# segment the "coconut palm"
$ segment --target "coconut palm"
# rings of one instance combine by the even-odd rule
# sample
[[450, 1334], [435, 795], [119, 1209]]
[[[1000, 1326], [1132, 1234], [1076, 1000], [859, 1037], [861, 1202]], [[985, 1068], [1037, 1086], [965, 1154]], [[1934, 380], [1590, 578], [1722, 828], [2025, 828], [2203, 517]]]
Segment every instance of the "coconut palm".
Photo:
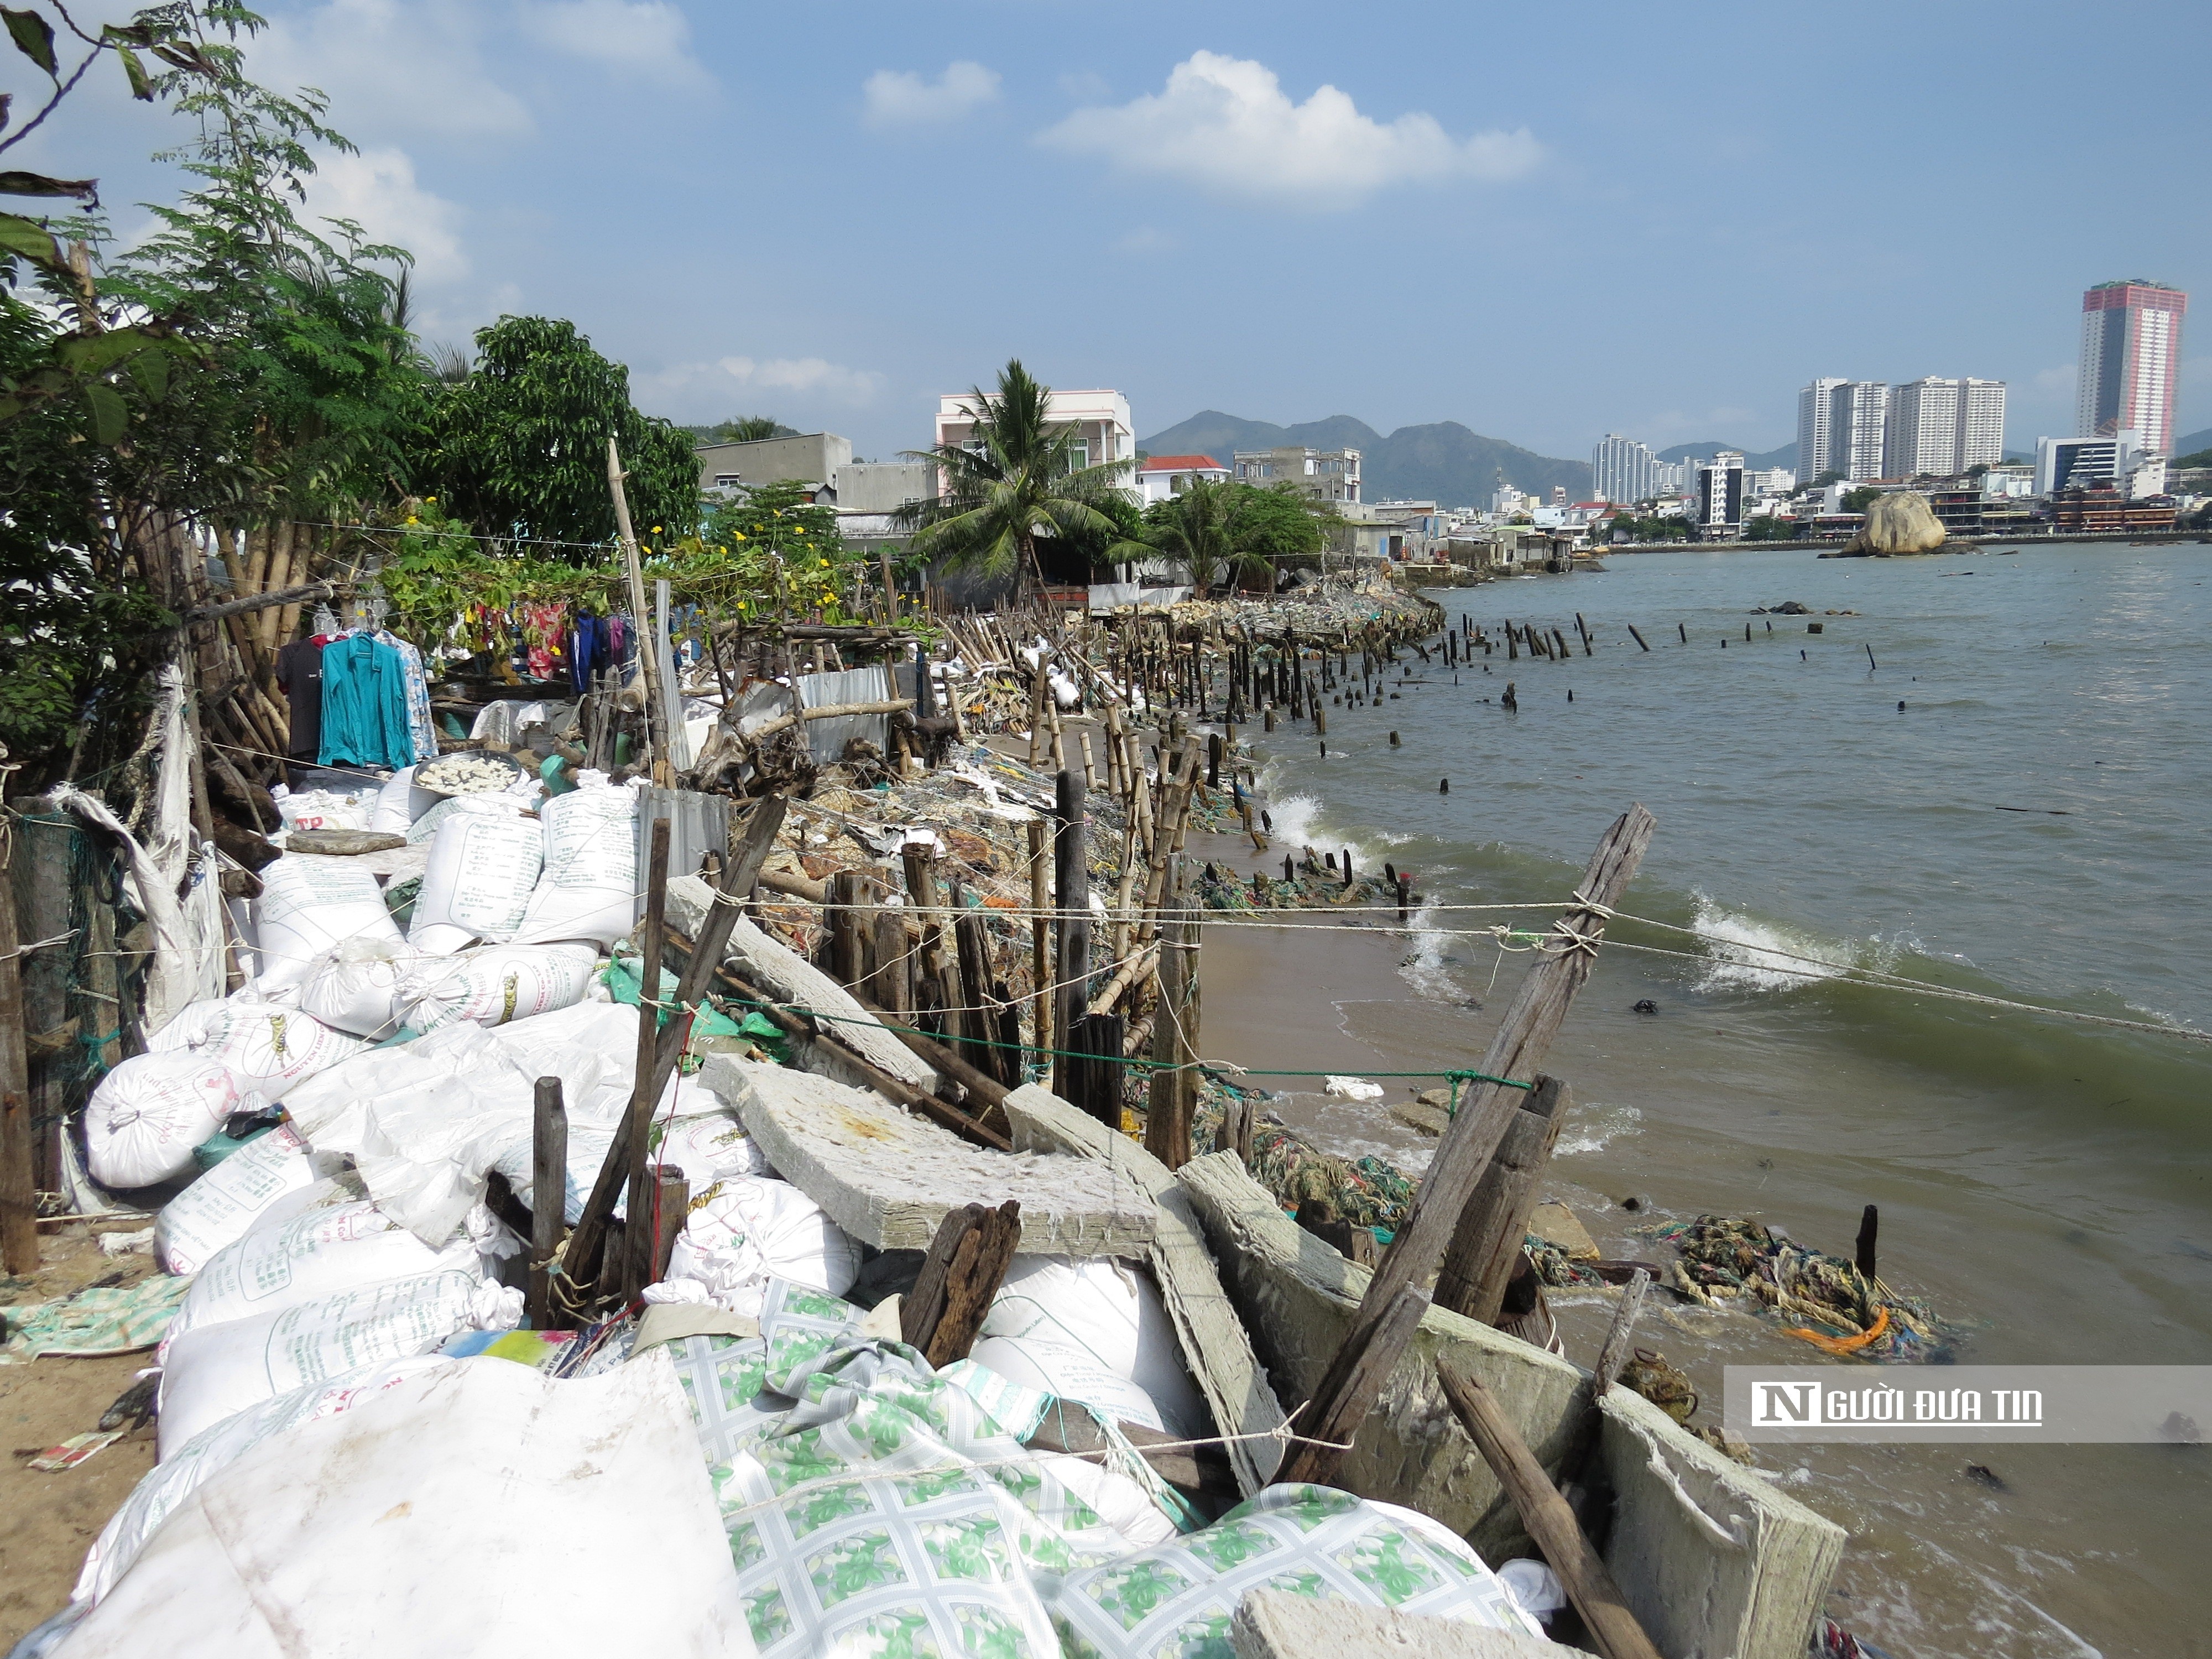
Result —
[[[995, 394], [975, 388], [961, 410], [974, 423], [969, 441], [908, 453], [908, 459], [930, 463], [938, 469], [942, 491], [900, 508], [895, 518], [901, 529], [915, 531], [910, 552], [989, 574], [1014, 574], [1018, 591], [1042, 580], [1035, 547], [1037, 532], [1048, 529], [1062, 536], [1114, 534], [1118, 528], [1102, 509], [1110, 492], [1126, 489], [1133, 459], [1077, 465], [1075, 429], [1048, 419], [1048, 389], [1032, 378], [1017, 358], [1000, 373]], [[1109, 548], [1112, 558], [1127, 544]]]
[[1254, 491], [1230, 482], [1194, 482], [1182, 494], [1162, 501], [1148, 514], [1147, 545], [1183, 566], [1196, 594], [1202, 598], [1212, 587], [1233, 575], [1271, 574], [1273, 567], [1256, 544], [1268, 527], [1246, 509]]

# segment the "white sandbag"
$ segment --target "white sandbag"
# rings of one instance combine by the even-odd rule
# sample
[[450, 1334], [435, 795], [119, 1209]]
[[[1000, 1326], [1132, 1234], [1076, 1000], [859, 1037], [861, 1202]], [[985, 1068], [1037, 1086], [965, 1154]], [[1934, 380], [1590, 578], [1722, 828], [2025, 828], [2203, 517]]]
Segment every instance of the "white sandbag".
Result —
[[395, 773], [380, 789], [370, 811], [368, 828], [375, 832], [405, 835], [416, 821], [443, 799], [435, 793], [416, 786], [414, 780], [416, 769], [411, 765]]
[[544, 876], [514, 937], [520, 944], [585, 939], [606, 946], [630, 933], [637, 921], [640, 888], [635, 839], [636, 790], [607, 784], [602, 775], [587, 770], [579, 774], [579, 787], [546, 801], [540, 810], [544, 862]]
[[198, 1434], [141, 1479], [90, 1548], [71, 1596], [72, 1602], [94, 1603], [108, 1593], [165, 1519], [198, 1487], [261, 1442], [299, 1424], [337, 1415], [409, 1376], [436, 1366], [465, 1364], [435, 1353], [414, 1356], [352, 1370], [325, 1382], [312, 1383], [220, 1420]]
[[262, 1315], [389, 1280], [422, 1276], [448, 1267], [481, 1277], [476, 1254], [465, 1237], [458, 1249], [437, 1252], [382, 1213], [371, 1200], [358, 1200], [302, 1213], [283, 1226], [256, 1229], [208, 1261], [179, 1305], [163, 1339], [163, 1353], [189, 1333], [202, 1328]]
[[402, 1379], [335, 1416], [297, 1425], [255, 1445], [189, 1493], [67, 1640], [70, 1659], [138, 1659], [157, 1645], [166, 1659], [448, 1659], [495, 1651], [553, 1655], [647, 1653], [670, 1659], [751, 1659], [756, 1651], [721, 1517], [675, 1370], [665, 1347], [596, 1376], [559, 1381], [521, 1364], [478, 1359], [448, 1362]]
[[438, 830], [454, 817], [486, 816], [513, 818], [522, 815], [526, 803], [504, 791], [486, 794], [471, 794], [441, 798], [434, 792], [421, 791], [434, 803], [413, 821], [405, 832], [410, 846], [433, 842]]
[[399, 997], [407, 1026], [425, 1033], [459, 1020], [492, 1027], [570, 1006], [582, 1000], [599, 964], [598, 948], [588, 944], [533, 945], [516, 945], [483, 946], [450, 957], [426, 957], [416, 960], [399, 984]]
[[196, 1329], [178, 1339], [167, 1355], [159, 1395], [158, 1451], [164, 1458], [209, 1425], [284, 1392], [366, 1365], [433, 1351], [465, 1328], [512, 1328], [520, 1317], [520, 1296], [463, 1272], [449, 1269], [355, 1289], [283, 1310]]
[[1042, 1339], [1081, 1352], [1106, 1370], [1138, 1385], [1171, 1423], [1188, 1425], [1192, 1433], [1206, 1432], [1207, 1408], [1182, 1362], [1179, 1339], [1149, 1275], [1127, 1264], [1109, 1258], [1084, 1259], [1017, 1255], [980, 1330], [984, 1336]]
[[703, 1193], [718, 1182], [738, 1178], [774, 1176], [775, 1173], [761, 1147], [746, 1133], [741, 1121], [730, 1111], [717, 1109], [669, 1121], [657, 1117], [651, 1132], [653, 1162], [683, 1168], [692, 1193]]
[[318, 1180], [319, 1168], [305, 1141], [290, 1124], [281, 1124], [268, 1133], [255, 1138], [185, 1189], [162, 1208], [156, 1218], [155, 1244], [157, 1262], [167, 1273], [195, 1273], [215, 1255], [243, 1237], [257, 1218], [289, 1194], [305, 1189]]
[[538, 826], [519, 817], [470, 815], [452, 818], [440, 827], [434, 840], [408, 933], [409, 942], [424, 952], [446, 956], [477, 942], [504, 943], [511, 939], [529, 904], [543, 865], [543, 840]]
[[295, 854], [279, 858], [259, 872], [263, 890], [253, 905], [254, 928], [262, 970], [254, 985], [258, 993], [297, 985], [314, 959], [343, 940], [359, 938], [379, 938], [397, 943], [400, 937], [374, 875], [356, 860], [345, 858]]
[[1176, 1522], [1133, 1479], [1087, 1459], [1063, 1453], [1034, 1453], [1047, 1472], [1089, 1506], [1135, 1548], [1147, 1548], [1180, 1534]]
[[698, 1199], [673, 1247], [667, 1279], [694, 1279], [705, 1285], [716, 1304], [733, 1313], [758, 1316], [769, 1278], [781, 1279], [802, 1287], [841, 1295], [854, 1282], [860, 1265], [860, 1247], [797, 1188], [779, 1180], [738, 1178], [723, 1181]]
[[100, 1080], [85, 1107], [84, 1121], [88, 1170], [95, 1180], [110, 1188], [137, 1188], [172, 1179], [191, 1168], [193, 1149], [211, 1136], [228, 1115], [247, 1103], [245, 1087], [223, 1063], [188, 1052], [143, 1054], [124, 1060]]
[[969, 1358], [1006, 1380], [1088, 1406], [1111, 1419], [1161, 1431], [1170, 1427], [1151, 1397], [1134, 1383], [1112, 1371], [1081, 1350], [1039, 1338], [983, 1337], [975, 1344]]
[[282, 1101], [291, 1088], [347, 1058], [364, 1046], [361, 1037], [324, 1024], [311, 1011], [241, 994], [228, 999], [193, 1003], [148, 1041], [151, 1052], [185, 1053], [221, 1061], [237, 1077], [244, 1089], [271, 1104]]
[[367, 790], [344, 793], [325, 790], [312, 790], [290, 793], [275, 799], [283, 830], [362, 830], [368, 828], [375, 793]]
[[300, 1008], [336, 1030], [380, 1041], [395, 1034], [400, 1026], [400, 985], [403, 975], [420, 955], [403, 939], [372, 937], [344, 940], [311, 963], [296, 990]]

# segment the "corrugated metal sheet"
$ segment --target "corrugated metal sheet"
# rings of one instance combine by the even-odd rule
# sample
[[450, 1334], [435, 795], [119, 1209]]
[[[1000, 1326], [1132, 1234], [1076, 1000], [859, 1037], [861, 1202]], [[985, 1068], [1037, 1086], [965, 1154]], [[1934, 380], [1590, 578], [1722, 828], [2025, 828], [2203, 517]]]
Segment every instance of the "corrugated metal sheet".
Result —
[[636, 824], [637, 891], [642, 896], [649, 882], [652, 824], [657, 817], [669, 817], [671, 830], [668, 873], [671, 879], [699, 872], [704, 854], [711, 849], [720, 857], [727, 857], [729, 797], [647, 786], [640, 788]]
[[[801, 708], [815, 708], [843, 704], [885, 701], [895, 696], [886, 666], [879, 664], [837, 672], [799, 675], [797, 683]], [[805, 722], [811, 755], [818, 764], [840, 760], [848, 740], [861, 736], [884, 750], [888, 742], [888, 715], [847, 716]]]

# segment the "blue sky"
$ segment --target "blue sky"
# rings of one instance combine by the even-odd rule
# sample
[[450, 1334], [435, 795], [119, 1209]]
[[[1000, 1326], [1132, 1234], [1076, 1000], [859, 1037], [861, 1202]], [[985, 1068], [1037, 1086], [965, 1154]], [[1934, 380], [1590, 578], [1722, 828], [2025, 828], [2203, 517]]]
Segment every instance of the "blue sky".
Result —
[[[2212, 220], [2203, 210], [2212, 106], [2190, 82], [2212, 40], [2212, 7], [2154, 2], [2110, 13], [2055, 4], [1561, 6], [1067, 3], [1034, 0], [763, 6], [631, 0], [264, 0], [273, 25], [248, 56], [258, 79], [321, 87], [359, 153], [325, 167], [317, 201], [415, 249], [425, 333], [454, 341], [505, 311], [565, 315], [631, 369], [640, 404], [684, 421], [752, 412], [847, 434], [866, 456], [923, 444], [937, 394], [985, 380], [1012, 354], [1051, 383], [1122, 389], [1142, 435], [1207, 407], [1285, 422], [1347, 412], [1380, 428], [1449, 418], [1550, 454], [1582, 455], [1607, 429], [1665, 444], [1713, 437], [1764, 447], [1794, 437], [1796, 389], [1812, 375], [1977, 374], [2009, 381], [2011, 446], [2071, 429], [2080, 290], [2095, 280], [2143, 275], [2212, 300]], [[118, 232], [143, 225], [131, 204], [174, 189], [143, 157], [176, 131], [91, 82], [87, 95], [10, 161], [101, 177]], [[2212, 425], [2212, 315], [2189, 319], [2179, 431]]]

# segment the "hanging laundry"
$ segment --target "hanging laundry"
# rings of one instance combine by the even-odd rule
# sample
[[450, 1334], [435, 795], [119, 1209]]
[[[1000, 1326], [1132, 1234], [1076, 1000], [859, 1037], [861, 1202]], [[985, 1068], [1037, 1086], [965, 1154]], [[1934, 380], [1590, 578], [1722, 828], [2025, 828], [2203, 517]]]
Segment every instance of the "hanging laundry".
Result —
[[324, 684], [322, 662], [324, 645], [312, 637], [288, 644], [276, 652], [275, 670], [277, 684], [287, 695], [289, 704], [288, 760], [295, 766], [317, 764], [319, 757]]
[[366, 635], [350, 635], [327, 646], [322, 653], [323, 696], [319, 762], [324, 765], [346, 765], [398, 769], [414, 763], [415, 750], [400, 653]]
[[557, 603], [525, 603], [518, 606], [526, 657], [526, 671], [530, 679], [542, 681], [555, 678], [568, 613], [567, 605]]
[[399, 656], [415, 761], [434, 759], [438, 752], [436, 729], [430, 704], [426, 669], [420, 651], [412, 643], [395, 636], [387, 630], [380, 630], [374, 636], [377, 641], [393, 649]]

